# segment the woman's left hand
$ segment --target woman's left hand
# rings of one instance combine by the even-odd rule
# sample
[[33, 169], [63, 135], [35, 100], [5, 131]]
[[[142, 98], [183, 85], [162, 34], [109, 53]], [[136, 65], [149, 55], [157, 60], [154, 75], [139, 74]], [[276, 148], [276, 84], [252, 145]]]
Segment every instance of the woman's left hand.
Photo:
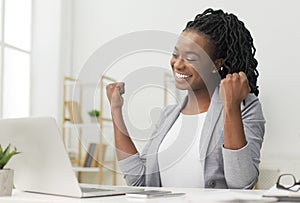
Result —
[[240, 73], [227, 74], [225, 79], [221, 80], [219, 94], [224, 107], [224, 108], [229, 107], [239, 107], [242, 101], [246, 98], [250, 91], [251, 90], [249, 85], [248, 80], [244, 72], [238, 72]]

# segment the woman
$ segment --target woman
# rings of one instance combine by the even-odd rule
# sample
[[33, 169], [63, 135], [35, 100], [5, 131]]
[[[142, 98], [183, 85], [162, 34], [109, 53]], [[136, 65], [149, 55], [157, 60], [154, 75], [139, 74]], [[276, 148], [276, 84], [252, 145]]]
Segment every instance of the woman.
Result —
[[[260, 152], [264, 134], [264, 119], [260, 103], [257, 97], [258, 93], [257, 80], [258, 75], [257, 66], [257, 61], [254, 57], [255, 49], [251, 35], [244, 25], [235, 15], [225, 13], [221, 10], [206, 9], [202, 14], [197, 15], [193, 21], [188, 22], [175, 47], [170, 63], [174, 74], [176, 87], [188, 92], [186, 100], [181, 106], [171, 105], [164, 108], [156, 127], [142, 153], [139, 154], [134, 144], [131, 140], [123, 120], [122, 113], [124, 83], [115, 83], [107, 85], [107, 95], [111, 105], [111, 112], [114, 123], [115, 143], [120, 167], [124, 174], [128, 185], [141, 186], [166, 186], [218, 188], [235, 188], [244, 189], [253, 188], [257, 181]], [[211, 74], [219, 74], [222, 80], [215, 88], [211, 96], [206, 80], [207, 74], [201, 74], [201, 70], [210, 70], [203, 60], [203, 53], [195, 45], [201, 48], [208, 56], [213, 63], [215, 67]], [[179, 150], [186, 149], [183, 153]]]

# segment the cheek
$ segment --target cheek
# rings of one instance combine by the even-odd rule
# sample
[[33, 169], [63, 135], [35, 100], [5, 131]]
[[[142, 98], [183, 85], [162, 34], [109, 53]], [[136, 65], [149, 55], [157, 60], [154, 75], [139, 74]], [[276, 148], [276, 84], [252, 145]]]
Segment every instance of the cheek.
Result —
[[199, 77], [198, 76], [200, 72], [199, 65], [197, 64], [189, 64], [188, 66], [189, 72], [195, 76], [195, 77]]
[[207, 71], [206, 67], [203, 66], [203, 64], [194, 64], [192, 65], [193, 69], [193, 74], [197, 77], [202, 77]]
[[202, 75], [200, 71], [201, 70], [195, 70], [194, 73], [197, 78], [200, 78], [200, 75]]

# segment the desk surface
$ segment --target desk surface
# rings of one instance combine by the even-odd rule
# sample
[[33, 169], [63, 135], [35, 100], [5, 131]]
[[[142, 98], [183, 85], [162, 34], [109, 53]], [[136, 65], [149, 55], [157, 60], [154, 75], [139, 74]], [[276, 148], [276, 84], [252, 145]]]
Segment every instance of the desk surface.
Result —
[[187, 203], [214, 202], [241, 202], [239, 201], [233, 201], [236, 200], [243, 200], [242, 202], [275, 202], [275, 199], [270, 199], [262, 198], [261, 195], [265, 192], [262, 190], [217, 190], [193, 188], [153, 188], [156, 189], [170, 190], [174, 192], [183, 192], [187, 194], [185, 196], [175, 197], [156, 198], [150, 199], [129, 198], [123, 195], [121, 196], [101, 197], [95, 198], [84, 198], [86, 199], [73, 198], [39, 194], [23, 192], [16, 190], [13, 191], [13, 195], [10, 197], [0, 197], [0, 203], [7, 203], [11, 202], [16, 203], [22, 202], [39, 203], [56, 202], [60, 203], [64, 202], [77, 203], [100, 202], [112, 203], [131, 202], [147, 202], [156, 203], [161, 202], [166, 203], [170, 202], [174, 203], [179, 202]]

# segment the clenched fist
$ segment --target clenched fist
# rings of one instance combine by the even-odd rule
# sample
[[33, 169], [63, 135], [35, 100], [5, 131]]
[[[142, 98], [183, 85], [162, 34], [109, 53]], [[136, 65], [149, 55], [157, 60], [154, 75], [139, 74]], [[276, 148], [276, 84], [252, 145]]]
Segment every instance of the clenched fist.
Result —
[[222, 79], [221, 81], [219, 93], [221, 99], [223, 104], [224, 108], [229, 107], [239, 107], [242, 101], [246, 98], [250, 91], [251, 90], [249, 85], [248, 80], [244, 72], [238, 72], [240, 73], [227, 74], [226, 78]]
[[126, 93], [125, 92], [125, 87], [124, 89], [125, 83], [123, 82], [114, 82], [116, 83], [111, 83], [106, 86], [106, 89], [107, 97], [110, 103], [111, 107], [111, 109], [117, 108], [121, 108], [123, 105], [123, 99], [122, 94]]

